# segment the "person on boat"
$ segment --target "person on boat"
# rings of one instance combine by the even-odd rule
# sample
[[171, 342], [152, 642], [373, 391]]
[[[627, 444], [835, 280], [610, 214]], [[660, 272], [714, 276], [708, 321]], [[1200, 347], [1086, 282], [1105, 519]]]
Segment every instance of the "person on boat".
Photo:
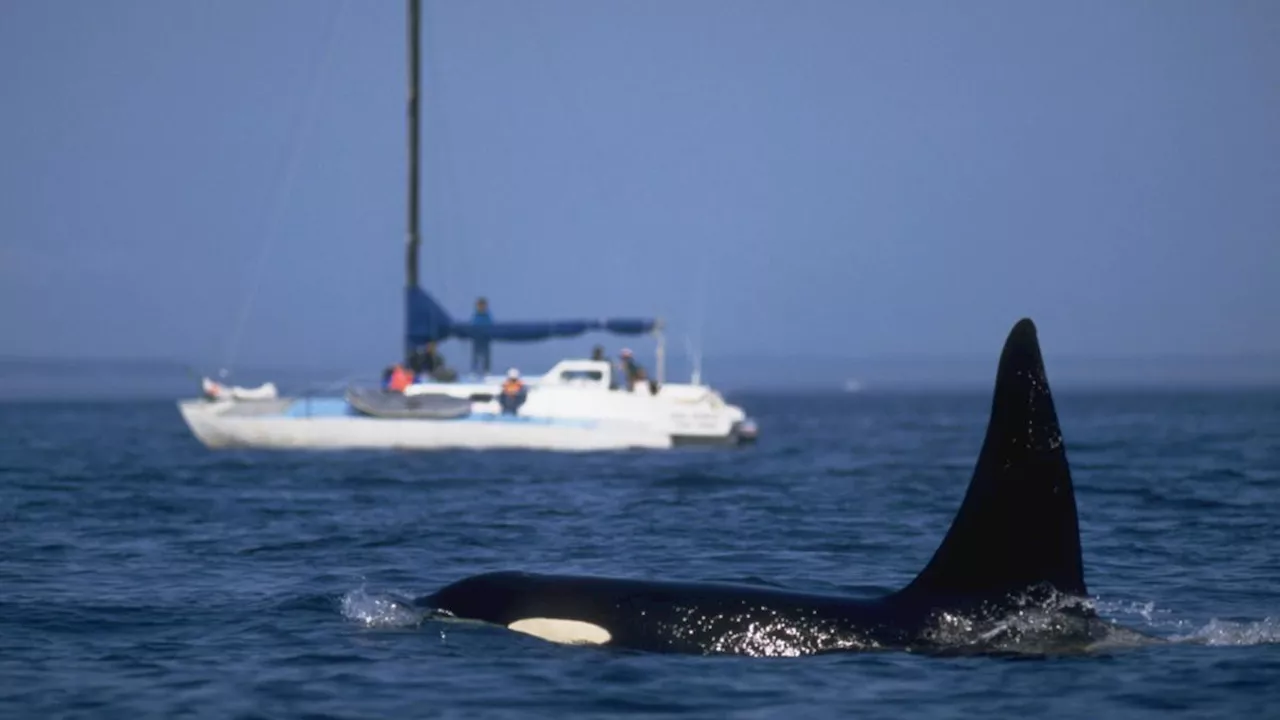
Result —
[[[609, 363], [612, 370], [612, 364], [606, 355], [603, 346], [599, 345], [594, 345], [590, 359], [594, 361]], [[617, 372], [610, 372], [609, 377], [609, 390], [616, 390], [618, 386], [617, 376]]]
[[[472, 338], [472, 347], [471, 370], [476, 373], [484, 375], [490, 371], [490, 339], [486, 337]], [[487, 328], [492, 325], [492, 320], [485, 297], [479, 297], [476, 302], [474, 314], [470, 323], [474, 326]]]
[[405, 365], [413, 372], [415, 376], [430, 372], [436, 361], [437, 354], [435, 350], [434, 342], [429, 342], [415, 348], [407, 359]]
[[527, 389], [521, 379], [518, 369], [512, 367], [507, 374], [507, 379], [503, 382], [499, 399], [503, 414], [515, 415], [527, 398]]
[[402, 392], [413, 383], [413, 374], [401, 364], [396, 364], [384, 372], [384, 389], [390, 392]]
[[641, 382], [646, 380], [647, 376], [643, 367], [636, 361], [632, 352], [629, 348], [623, 348], [620, 353], [620, 364], [627, 392], [633, 391], [636, 382]]
[[225, 391], [221, 385], [207, 378], [202, 378], [202, 394], [205, 399], [211, 401], [222, 399]]
[[431, 378], [441, 382], [451, 382], [457, 379], [457, 372], [447, 367], [443, 357], [436, 349], [436, 345], [433, 340], [422, 346], [409, 358], [408, 365], [415, 379]]

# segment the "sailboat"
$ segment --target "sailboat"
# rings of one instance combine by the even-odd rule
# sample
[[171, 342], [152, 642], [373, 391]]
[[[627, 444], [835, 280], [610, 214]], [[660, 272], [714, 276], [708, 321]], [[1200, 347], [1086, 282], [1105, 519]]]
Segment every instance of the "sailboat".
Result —
[[258, 388], [229, 388], [204, 378], [202, 397], [178, 401], [180, 413], [195, 437], [208, 448], [378, 449], [431, 450], [464, 449], [515, 449], [561, 451], [664, 449], [682, 445], [738, 445], [755, 441], [757, 426], [742, 410], [697, 378], [689, 384], [665, 383], [663, 323], [646, 318], [473, 323], [454, 320], [419, 283], [419, 132], [420, 0], [408, 0], [409, 95], [408, 100], [408, 240], [406, 256], [405, 347], [407, 355], [424, 345], [454, 339], [474, 342], [525, 342], [574, 337], [593, 332], [656, 337], [656, 382], [634, 382], [618, 377], [612, 362], [600, 359], [565, 359], [540, 377], [522, 378], [522, 402], [514, 410], [503, 406], [503, 376], [469, 377], [444, 381], [421, 376], [405, 388], [351, 387], [341, 396], [281, 397], [271, 383]]

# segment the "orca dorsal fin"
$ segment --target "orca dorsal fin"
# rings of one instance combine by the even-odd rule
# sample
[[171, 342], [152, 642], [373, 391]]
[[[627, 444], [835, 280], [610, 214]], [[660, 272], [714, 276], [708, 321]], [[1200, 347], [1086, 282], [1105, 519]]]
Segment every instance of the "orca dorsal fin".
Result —
[[1024, 318], [1012, 328], [1001, 355], [987, 432], [966, 496], [947, 534], [928, 565], [901, 593], [984, 599], [1047, 584], [1063, 594], [1086, 595], [1074, 491], [1062, 436], [1044, 368], [1034, 323]]

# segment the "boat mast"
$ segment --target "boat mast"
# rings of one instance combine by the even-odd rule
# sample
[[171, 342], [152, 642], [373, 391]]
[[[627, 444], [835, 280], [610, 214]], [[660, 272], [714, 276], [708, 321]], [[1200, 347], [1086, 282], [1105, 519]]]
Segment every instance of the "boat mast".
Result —
[[408, 0], [408, 74], [409, 82], [407, 108], [408, 140], [408, 209], [406, 269], [406, 288], [418, 288], [418, 260], [420, 240], [419, 229], [419, 93], [420, 21], [420, 0]]
[[[408, 93], [407, 98], [407, 158], [408, 174], [406, 268], [406, 298], [413, 289], [419, 288], [419, 249], [420, 243], [419, 220], [419, 131], [420, 61], [420, 0], [407, 0]], [[405, 358], [410, 357], [415, 351], [406, 331], [405, 344]], [[410, 321], [409, 305], [405, 305], [406, 330]]]

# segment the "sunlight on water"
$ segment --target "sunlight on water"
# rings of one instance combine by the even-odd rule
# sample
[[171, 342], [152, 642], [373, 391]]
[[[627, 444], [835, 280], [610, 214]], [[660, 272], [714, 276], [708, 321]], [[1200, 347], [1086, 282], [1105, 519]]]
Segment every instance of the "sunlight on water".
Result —
[[425, 614], [413, 608], [403, 599], [390, 594], [370, 594], [363, 587], [348, 592], [341, 598], [341, 612], [346, 619], [371, 628], [400, 628], [421, 625]]

